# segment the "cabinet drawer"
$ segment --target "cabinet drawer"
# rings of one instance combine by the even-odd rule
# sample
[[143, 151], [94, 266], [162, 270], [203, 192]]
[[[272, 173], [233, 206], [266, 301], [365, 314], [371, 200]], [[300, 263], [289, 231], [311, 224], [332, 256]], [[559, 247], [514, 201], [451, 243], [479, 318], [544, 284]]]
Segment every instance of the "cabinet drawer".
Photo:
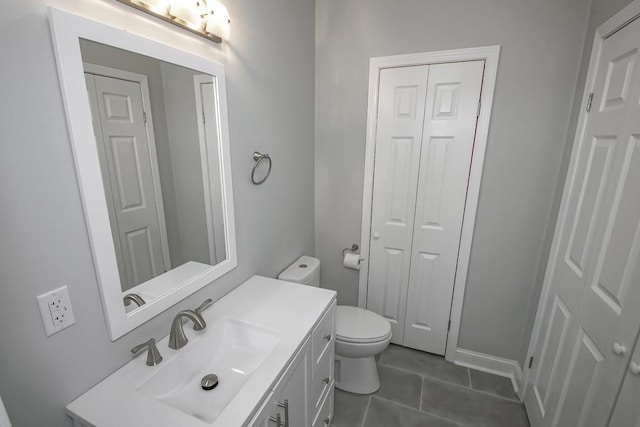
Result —
[[314, 375], [323, 356], [333, 345], [335, 341], [335, 312], [336, 302], [334, 301], [331, 306], [313, 330], [312, 335], [312, 358], [313, 360], [312, 371]]
[[316, 414], [321, 405], [326, 394], [334, 380], [334, 347], [332, 344], [323, 355], [319, 361], [317, 372], [312, 376], [310, 402], [314, 405], [312, 414]]
[[312, 427], [326, 427], [330, 425], [333, 415], [333, 407], [334, 397], [333, 384], [332, 382], [330, 393], [326, 396], [321, 408], [314, 420]]

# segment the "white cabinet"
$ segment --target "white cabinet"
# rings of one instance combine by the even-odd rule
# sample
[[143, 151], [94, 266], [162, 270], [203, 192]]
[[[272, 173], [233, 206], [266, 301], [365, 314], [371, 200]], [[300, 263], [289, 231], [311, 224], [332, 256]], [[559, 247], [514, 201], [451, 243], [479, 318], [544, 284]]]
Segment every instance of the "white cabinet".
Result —
[[308, 386], [310, 363], [310, 343], [308, 339], [287, 369], [269, 396], [259, 412], [250, 425], [254, 427], [282, 427], [305, 426], [309, 424]]
[[301, 427], [316, 426], [325, 427], [330, 424], [333, 413], [333, 400], [334, 378], [333, 374], [335, 341], [335, 301], [318, 322], [311, 333], [307, 336], [305, 342], [279, 379], [250, 423], [250, 427]]

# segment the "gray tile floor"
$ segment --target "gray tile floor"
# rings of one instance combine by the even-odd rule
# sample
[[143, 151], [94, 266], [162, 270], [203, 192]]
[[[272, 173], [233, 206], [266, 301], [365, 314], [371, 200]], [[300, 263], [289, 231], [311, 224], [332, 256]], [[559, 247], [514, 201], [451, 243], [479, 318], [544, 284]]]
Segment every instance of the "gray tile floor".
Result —
[[443, 427], [463, 426], [484, 427], [529, 427], [524, 407], [519, 401], [513, 390], [510, 380], [482, 372], [460, 367], [446, 361], [441, 357], [391, 344], [381, 356], [378, 363], [381, 386], [377, 392], [371, 395], [356, 395], [336, 389], [333, 427], [420, 427], [424, 426]]

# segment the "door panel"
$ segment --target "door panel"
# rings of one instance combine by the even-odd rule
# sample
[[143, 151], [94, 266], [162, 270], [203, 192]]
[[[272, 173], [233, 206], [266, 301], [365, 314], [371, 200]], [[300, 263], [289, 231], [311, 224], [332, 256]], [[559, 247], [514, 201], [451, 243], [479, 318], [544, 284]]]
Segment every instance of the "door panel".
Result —
[[168, 257], [163, 251], [161, 236], [161, 223], [158, 209], [162, 208], [155, 195], [159, 192], [159, 180], [153, 178], [157, 171], [157, 159], [153, 158], [146, 129], [141, 88], [139, 83], [105, 76], [86, 74], [92, 106], [97, 109], [94, 115], [96, 133], [103, 177], [116, 249], [124, 291], [167, 271], [170, 267]]
[[[541, 339], [534, 353], [534, 360], [538, 361], [532, 370], [525, 401], [532, 426], [606, 426], [629, 357], [627, 352], [615, 351], [614, 343], [629, 348], [634, 342], [640, 321], [637, 308], [640, 303], [640, 269], [638, 265], [638, 253], [640, 249], [640, 193], [637, 188], [640, 177], [639, 137], [640, 133], [640, 71], [637, 62], [640, 33], [640, 21], [635, 21], [604, 41], [595, 78], [593, 105], [598, 107], [589, 113], [584, 136], [572, 160], [575, 165], [575, 176], [570, 178], [564, 196], [567, 201], [566, 215], [561, 215], [556, 238], [559, 242], [558, 259], [550, 275], [551, 291], [542, 319]], [[558, 322], [556, 306], [560, 303], [566, 321]]]
[[380, 74], [376, 142], [375, 167], [373, 190], [370, 261], [367, 302], [367, 308], [384, 316], [391, 323], [394, 343], [402, 344], [403, 338], [407, 288], [408, 282], [418, 173], [428, 74], [429, 66], [410, 67], [383, 69]]
[[484, 61], [468, 62], [430, 65], [426, 113], [423, 130], [414, 225], [404, 338], [404, 345], [444, 356], [459, 246], [475, 133], [484, 66]]

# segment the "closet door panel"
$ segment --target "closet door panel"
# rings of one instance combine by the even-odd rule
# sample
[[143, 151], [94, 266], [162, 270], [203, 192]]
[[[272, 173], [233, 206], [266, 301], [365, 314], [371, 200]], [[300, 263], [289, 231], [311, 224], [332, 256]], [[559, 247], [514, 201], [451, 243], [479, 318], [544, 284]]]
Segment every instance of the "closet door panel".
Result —
[[425, 112], [425, 100], [429, 67], [424, 66], [383, 69], [380, 74], [376, 140], [375, 168], [373, 188], [372, 219], [367, 308], [385, 317], [391, 323], [394, 343], [402, 344], [410, 263], [422, 131]]
[[471, 163], [484, 66], [484, 61], [467, 62], [431, 65], [427, 93], [427, 102], [421, 144], [416, 207], [413, 228], [413, 242], [404, 335], [404, 345], [444, 356], [448, 327], [469, 173]]

